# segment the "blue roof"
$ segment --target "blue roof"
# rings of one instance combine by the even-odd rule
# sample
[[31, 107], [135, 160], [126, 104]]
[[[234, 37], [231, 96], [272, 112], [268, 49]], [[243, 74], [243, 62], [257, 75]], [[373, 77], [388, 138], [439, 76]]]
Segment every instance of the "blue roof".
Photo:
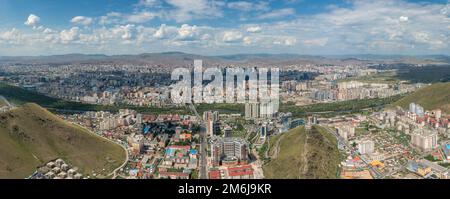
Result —
[[448, 144], [447, 143], [446, 148], [450, 150], [450, 144]]
[[191, 149], [190, 153], [194, 155], [195, 155], [199, 152], [195, 149]]

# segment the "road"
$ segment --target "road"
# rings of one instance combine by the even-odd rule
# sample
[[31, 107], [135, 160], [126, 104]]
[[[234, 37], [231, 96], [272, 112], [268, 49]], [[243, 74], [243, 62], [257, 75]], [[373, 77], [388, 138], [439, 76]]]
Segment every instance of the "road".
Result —
[[200, 127], [200, 138], [201, 142], [200, 145], [200, 171], [199, 175], [200, 179], [206, 179], [208, 178], [207, 173], [207, 141], [206, 128], [203, 122]]

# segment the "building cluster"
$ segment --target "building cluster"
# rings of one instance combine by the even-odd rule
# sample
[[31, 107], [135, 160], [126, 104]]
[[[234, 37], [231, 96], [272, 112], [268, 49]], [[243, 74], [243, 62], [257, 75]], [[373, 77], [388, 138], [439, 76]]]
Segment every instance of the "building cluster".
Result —
[[225, 165], [229, 165], [246, 164], [248, 160], [249, 150], [249, 146], [247, 141], [241, 138], [231, 137], [224, 137], [226, 138], [218, 137], [213, 137], [211, 145], [211, 164], [214, 166]]
[[66, 163], [65, 162], [65, 161], [61, 159], [57, 159], [49, 162], [43, 166], [38, 168], [36, 172], [31, 176], [28, 178], [33, 179], [82, 179], [83, 175], [82, 174], [78, 172], [78, 168], [72, 166]]
[[317, 88], [311, 90], [311, 98], [316, 101], [322, 102], [335, 101], [342, 101], [358, 99], [384, 98], [413, 91], [421, 85], [391, 85], [383, 83], [365, 83], [357, 81], [351, 81], [349, 82], [329, 83], [328, 85]]
[[245, 118], [248, 119], [260, 119], [258, 118], [269, 119], [275, 117], [278, 112], [278, 103], [274, 102], [267, 102], [263, 103], [246, 103], [245, 106]]

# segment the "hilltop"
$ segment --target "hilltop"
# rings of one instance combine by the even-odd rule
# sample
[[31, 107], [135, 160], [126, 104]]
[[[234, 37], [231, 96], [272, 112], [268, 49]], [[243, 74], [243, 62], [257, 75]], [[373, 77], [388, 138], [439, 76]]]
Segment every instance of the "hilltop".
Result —
[[105, 177], [122, 164], [125, 160], [125, 152], [122, 147], [106, 139], [93, 134], [81, 127], [73, 125], [54, 115], [45, 109], [36, 104], [28, 103], [9, 112], [0, 113], [0, 178], [25, 178], [32, 174], [38, 166], [42, 165], [53, 159], [61, 158], [72, 165], [78, 167], [83, 174], [92, 176], [94, 172], [101, 175], [97, 177]]
[[430, 110], [440, 108], [444, 112], [450, 114], [450, 82], [448, 83], [438, 83], [427, 86], [417, 90], [414, 92], [404, 97], [393, 104], [395, 106], [400, 106], [407, 109], [410, 103], [415, 103], [419, 104], [425, 108], [426, 110]]
[[307, 132], [304, 127], [299, 127], [271, 138], [271, 146], [268, 153], [272, 158], [263, 166], [264, 174], [268, 179], [312, 179], [317, 178], [324, 179], [337, 178], [338, 169], [340, 154], [337, 148], [337, 141], [332, 135], [328, 134], [325, 130], [318, 126], [313, 126], [311, 130]]

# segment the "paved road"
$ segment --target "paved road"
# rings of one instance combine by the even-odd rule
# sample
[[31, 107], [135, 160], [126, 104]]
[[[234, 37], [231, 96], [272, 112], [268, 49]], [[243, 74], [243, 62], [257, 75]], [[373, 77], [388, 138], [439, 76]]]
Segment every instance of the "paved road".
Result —
[[208, 178], [207, 173], [207, 140], [206, 129], [204, 123], [202, 123], [202, 125], [200, 127], [200, 138], [201, 142], [200, 147], [200, 179], [206, 179]]

